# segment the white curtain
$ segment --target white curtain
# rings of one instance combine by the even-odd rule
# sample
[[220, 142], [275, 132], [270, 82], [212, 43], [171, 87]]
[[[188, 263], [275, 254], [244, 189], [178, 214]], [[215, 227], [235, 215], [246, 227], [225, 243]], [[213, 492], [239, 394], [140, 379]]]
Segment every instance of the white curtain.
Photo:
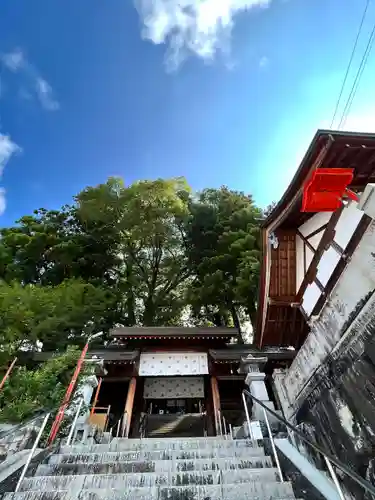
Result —
[[153, 377], [145, 379], [144, 392], [144, 399], [173, 399], [196, 398], [204, 398], [204, 382], [203, 377]]
[[139, 374], [141, 376], [150, 376], [193, 375], [199, 375], [208, 374], [208, 364], [207, 353], [177, 352], [168, 352], [164, 353], [141, 353], [140, 357]]

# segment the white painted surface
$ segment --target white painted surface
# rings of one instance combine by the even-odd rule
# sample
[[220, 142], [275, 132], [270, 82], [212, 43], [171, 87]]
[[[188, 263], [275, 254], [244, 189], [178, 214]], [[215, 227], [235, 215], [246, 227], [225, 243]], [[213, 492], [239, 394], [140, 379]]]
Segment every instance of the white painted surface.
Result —
[[323, 254], [319, 263], [317, 273], [317, 277], [320, 282], [325, 286], [333, 273], [341, 257], [339, 253], [331, 246], [323, 253]]
[[341, 246], [345, 250], [346, 247], [354, 233], [363, 215], [363, 212], [357, 208], [357, 202], [350, 202], [344, 209], [335, 227], [336, 234], [334, 238], [335, 242]]
[[357, 208], [365, 213], [370, 217], [374, 219], [375, 217], [375, 184], [372, 183], [367, 185], [364, 191], [360, 197], [360, 199], [358, 203]]
[[141, 353], [140, 357], [139, 374], [141, 376], [151, 376], [155, 375], [160, 376], [183, 375], [199, 375], [208, 374], [208, 362], [207, 353], [177, 352], [167, 352], [163, 353]]
[[[298, 228], [303, 236], [305, 237], [313, 232], [320, 227], [328, 223], [331, 216], [333, 212], [320, 212], [311, 217], [311, 218]], [[322, 236], [323, 232], [317, 234], [321, 235], [319, 236], [310, 238], [308, 242], [314, 241], [313, 246], [318, 244]]]
[[266, 401], [270, 399], [269, 398], [267, 390], [264, 382], [262, 381], [251, 381], [249, 385], [250, 392], [253, 396], [262, 401]]
[[302, 239], [297, 235], [296, 238], [296, 290], [298, 290], [303, 280], [304, 276], [304, 253], [303, 248], [304, 244]]
[[317, 302], [321, 294], [321, 292], [317, 285], [314, 283], [310, 283], [307, 287], [305, 292], [303, 296], [303, 300], [302, 305], [306, 313], [309, 315], [312, 313], [313, 309]]
[[[297, 235], [296, 242], [296, 289], [298, 290], [303, 280], [305, 273], [305, 266], [307, 271], [314, 255], [313, 251], [306, 245], [304, 251], [304, 244], [302, 239]], [[318, 213], [313, 216], [299, 228], [300, 233], [305, 237], [327, 223], [331, 215], [331, 212], [321, 212], [323, 213]], [[315, 249], [317, 248], [324, 232], [324, 228], [315, 235], [309, 238], [308, 241]]]

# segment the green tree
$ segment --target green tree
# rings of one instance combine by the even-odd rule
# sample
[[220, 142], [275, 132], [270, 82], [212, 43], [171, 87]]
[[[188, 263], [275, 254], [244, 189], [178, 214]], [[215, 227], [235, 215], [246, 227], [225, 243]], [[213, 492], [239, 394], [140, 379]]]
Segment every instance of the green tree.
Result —
[[35, 351], [42, 345], [44, 351], [64, 351], [68, 344], [83, 345], [85, 341], [85, 329], [92, 323], [98, 331], [105, 325], [107, 309], [112, 307], [113, 298], [109, 292], [89, 284], [74, 280], [68, 280], [55, 287], [35, 285], [22, 285], [15, 282], [11, 284], [0, 283], [0, 343], [1, 347], [0, 360], [0, 368], [5, 366], [20, 350]]
[[31, 370], [23, 366], [15, 368], [0, 394], [0, 421], [11, 423], [15, 423], [23, 421], [31, 416], [37, 411], [43, 409], [56, 409], [61, 402], [63, 398], [77, 362], [80, 353], [79, 349], [74, 348], [70, 348], [60, 356], [52, 358], [45, 362], [35, 369]]
[[272, 201], [269, 205], [268, 204], [264, 210], [263, 208], [263, 216], [267, 218], [274, 209], [277, 205], [277, 203], [276, 201]]
[[177, 178], [168, 180], [142, 181], [126, 187], [118, 180], [112, 178], [105, 184], [92, 188], [88, 188], [77, 196], [78, 210], [83, 220], [91, 220], [98, 224], [109, 225], [115, 228], [114, 232], [119, 235], [119, 244], [117, 250], [119, 261], [112, 269], [112, 273], [117, 276], [122, 322], [129, 325], [137, 323], [145, 325], [158, 325], [178, 322], [182, 310], [185, 304], [184, 286], [190, 274], [185, 248], [185, 228], [189, 213], [188, 209], [189, 187], [184, 179]]
[[245, 307], [253, 323], [256, 304], [256, 284], [260, 251], [259, 242], [259, 224], [261, 217], [261, 210], [256, 207], [251, 196], [223, 187], [219, 189], [206, 189], [191, 204], [191, 211], [192, 215], [188, 232], [188, 243], [190, 264], [192, 268], [194, 278], [190, 291], [194, 314], [202, 315], [217, 325], [233, 325], [240, 330], [240, 324], [238, 312], [238, 307]]

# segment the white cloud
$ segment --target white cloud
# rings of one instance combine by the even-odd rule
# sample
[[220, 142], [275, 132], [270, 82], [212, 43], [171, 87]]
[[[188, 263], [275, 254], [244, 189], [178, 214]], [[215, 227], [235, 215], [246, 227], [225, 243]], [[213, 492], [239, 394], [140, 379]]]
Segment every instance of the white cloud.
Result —
[[[21, 151], [21, 149], [17, 144], [13, 142], [9, 136], [0, 133], [0, 178], [6, 165], [12, 156], [17, 153]], [[0, 216], [4, 213], [6, 206], [5, 189], [0, 186]]]
[[260, 68], [264, 68], [268, 66], [269, 64], [269, 58], [265, 56], [263, 56], [259, 61], [259, 66]]
[[5, 212], [6, 206], [6, 198], [5, 196], [6, 192], [4, 188], [0, 188], [0, 215], [1, 215]]
[[25, 67], [26, 63], [26, 61], [23, 53], [21, 49], [17, 48], [12, 51], [1, 55], [1, 59], [4, 65], [10, 70], [14, 72], [16, 72]]
[[169, 45], [169, 54], [166, 62], [170, 68], [176, 68], [186, 57], [190, 52], [205, 60], [213, 59], [217, 51], [227, 51], [235, 15], [259, 7], [267, 7], [272, 0], [135, 0], [135, 4], [143, 25], [142, 36], [156, 44], [164, 43]]
[[13, 142], [9, 136], [0, 133], [0, 176], [2, 175], [4, 168], [12, 156], [16, 153], [21, 151], [21, 148], [17, 144]]
[[55, 111], [59, 109], [59, 103], [53, 98], [53, 94], [52, 89], [48, 82], [41, 77], [37, 77], [35, 85], [37, 94], [43, 108], [50, 111]]
[[0, 54], [0, 61], [4, 67], [13, 72], [21, 74], [24, 80], [21, 92], [18, 93], [23, 97], [26, 95], [31, 95], [31, 91], [36, 96], [43, 108], [49, 111], [55, 111], [59, 109], [59, 104], [53, 96], [53, 91], [51, 85], [43, 78], [35, 67], [30, 63], [28, 61], [22, 49], [16, 48], [12, 52]]

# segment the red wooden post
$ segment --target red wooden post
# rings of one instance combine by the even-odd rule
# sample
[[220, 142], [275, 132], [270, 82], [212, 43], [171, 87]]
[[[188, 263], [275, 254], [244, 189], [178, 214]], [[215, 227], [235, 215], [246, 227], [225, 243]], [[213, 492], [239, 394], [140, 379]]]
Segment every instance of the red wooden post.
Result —
[[100, 378], [98, 384], [95, 395], [93, 403], [90, 414], [90, 417], [93, 414], [98, 400], [100, 390], [102, 382], [102, 378]]
[[52, 444], [55, 438], [63, 420], [64, 414], [69, 402], [75, 386], [85, 358], [88, 348], [88, 342], [87, 342], [78, 360], [76, 368], [67, 390], [61, 406], [53, 424], [50, 433], [48, 441], [48, 445]]
[[17, 356], [12, 362], [4, 376], [0, 384], [0, 391], [1, 391], [12, 370], [17, 360]]

